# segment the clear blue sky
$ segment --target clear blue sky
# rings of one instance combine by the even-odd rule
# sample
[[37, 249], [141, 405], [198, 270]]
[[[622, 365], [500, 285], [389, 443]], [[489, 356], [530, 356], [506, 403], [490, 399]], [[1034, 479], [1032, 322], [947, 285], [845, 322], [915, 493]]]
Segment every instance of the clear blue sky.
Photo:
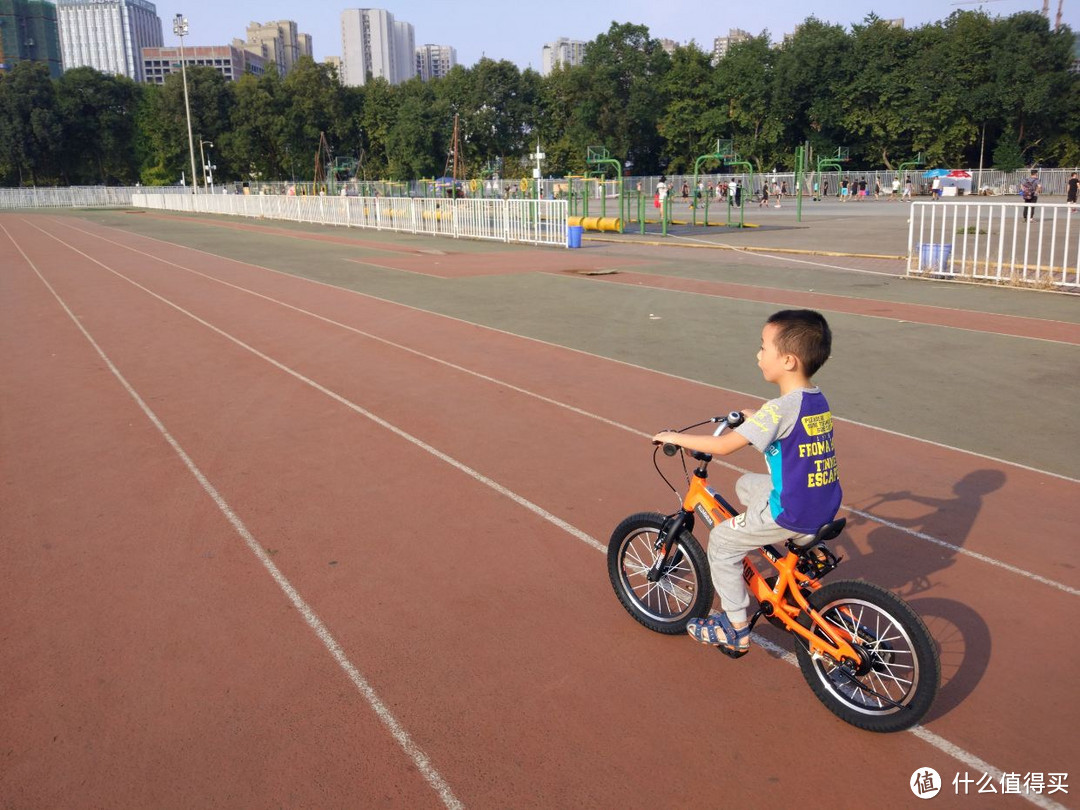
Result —
[[[740, 28], [756, 35], [767, 29], [777, 42], [812, 12], [818, 19], [847, 26], [873, 12], [883, 18], [903, 17], [908, 28], [945, 19], [954, 11], [983, 9], [992, 15], [1006, 16], [1021, 11], [1042, 11], [1042, 0], [991, 0], [982, 4], [919, 0], [818, 0], [811, 4], [789, 0], [729, 2], [720, 3], [683, 0], [622, 0], [612, 3], [594, 0], [542, 0], [536, 3], [511, 0], [397, 0], [385, 3], [349, 4], [347, 0], [260, 0], [253, 2], [210, 0], [171, 0], [168, 4], [154, 0], [162, 22], [166, 45], [178, 42], [172, 31], [172, 18], [180, 11], [188, 18], [190, 29], [187, 45], [228, 44], [234, 38], [244, 38], [248, 22], [295, 19], [301, 32], [312, 34], [316, 60], [340, 53], [340, 12], [346, 8], [371, 7], [384, 8], [414, 27], [417, 46], [428, 43], [455, 46], [459, 63], [468, 67], [484, 56], [512, 61], [522, 68], [530, 66], [539, 70], [541, 45], [560, 37], [589, 41], [608, 29], [612, 21], [647, 25], [652, 36], [684, 42], [694, 39], [708, 51], [714, 37], [726, 35], [729, 28]], [[1080, 0], [1066, 0], [1062, 21], [1076, 31], [1080, 28]], [[1056, 15], [1059, 0], [1050, 0], [1051, 23]]]

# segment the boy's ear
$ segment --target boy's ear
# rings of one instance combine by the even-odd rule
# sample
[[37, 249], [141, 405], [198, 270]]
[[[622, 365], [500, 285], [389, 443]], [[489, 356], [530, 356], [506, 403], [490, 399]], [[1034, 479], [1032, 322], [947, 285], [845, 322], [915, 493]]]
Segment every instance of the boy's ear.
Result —
[[795, 371], [799, 368], [800, 364], [799, 358], [795, 355], [790, 353], [788, 354], [784, 354], [782, 360], [786, 371]]

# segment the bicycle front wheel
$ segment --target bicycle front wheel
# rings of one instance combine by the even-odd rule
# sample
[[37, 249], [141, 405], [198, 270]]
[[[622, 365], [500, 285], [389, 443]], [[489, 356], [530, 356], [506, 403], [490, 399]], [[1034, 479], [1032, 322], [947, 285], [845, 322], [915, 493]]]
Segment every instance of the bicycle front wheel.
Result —
[[639, 623], [656, 632], [668, 634], [684, 633], [690, 619], [706, 615], [712, 602], [714, 593], [705, 552], [690, 532], [681, 532], [657, 580], [651, 583], [647, 576], [660, 552], [658, 545], [660, 531], [666, 518], [658, 513], [638, 513], [623, 520], [613, 533], [608, 546], [608, 569], [610, 581], [621, 604]]
[[[843, 720], [859, 728], [877, 732], [895, 732], [914, 726], [928, 711], [937, 693], [940, 680], [940, 665], [937, 649], [923, 621], [903, 600], [881, 587], [862, 581], [840, 581], [826, 585], [809, 596], [808, 602], [828, 622], [839, 628], [867, 656], [863, 666], [853, 670], [824, 658], [814, 659], [803, 641], [797, 638], [796, 651], [801, 670], [812, 690], [827, 708]], [[804, 615], [799, 620], [806, 627], [810, 627], [810, 618]]]

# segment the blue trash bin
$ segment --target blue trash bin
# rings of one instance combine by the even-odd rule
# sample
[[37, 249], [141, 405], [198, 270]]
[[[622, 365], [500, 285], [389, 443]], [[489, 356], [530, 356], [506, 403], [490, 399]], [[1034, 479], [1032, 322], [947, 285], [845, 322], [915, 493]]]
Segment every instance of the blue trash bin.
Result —
[[583, 227], [581, 226], [568, 226], [567, 243], [568, 248], [580, 248], [582, 243]]
[[945, 270], [948, 264], [951, 254], [952, 244], [925, 243], [920, 245], [920, 266], [922, 269]]

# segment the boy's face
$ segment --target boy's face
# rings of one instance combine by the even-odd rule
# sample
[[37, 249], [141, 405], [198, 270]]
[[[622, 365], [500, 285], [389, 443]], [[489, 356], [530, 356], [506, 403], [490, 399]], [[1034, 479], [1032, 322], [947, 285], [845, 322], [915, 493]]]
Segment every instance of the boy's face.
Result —
[[797, 364], [796, 358], [790, 354], [782, 354], [776, 346], [775, 338], [779, 328], [776, 324], [766, 324], [762, 330], [761, 347], [757, 355], [757, 363], [763, 374], [765, 380], [772, 383], [777, 383], [785, 372], [793, 370]]

